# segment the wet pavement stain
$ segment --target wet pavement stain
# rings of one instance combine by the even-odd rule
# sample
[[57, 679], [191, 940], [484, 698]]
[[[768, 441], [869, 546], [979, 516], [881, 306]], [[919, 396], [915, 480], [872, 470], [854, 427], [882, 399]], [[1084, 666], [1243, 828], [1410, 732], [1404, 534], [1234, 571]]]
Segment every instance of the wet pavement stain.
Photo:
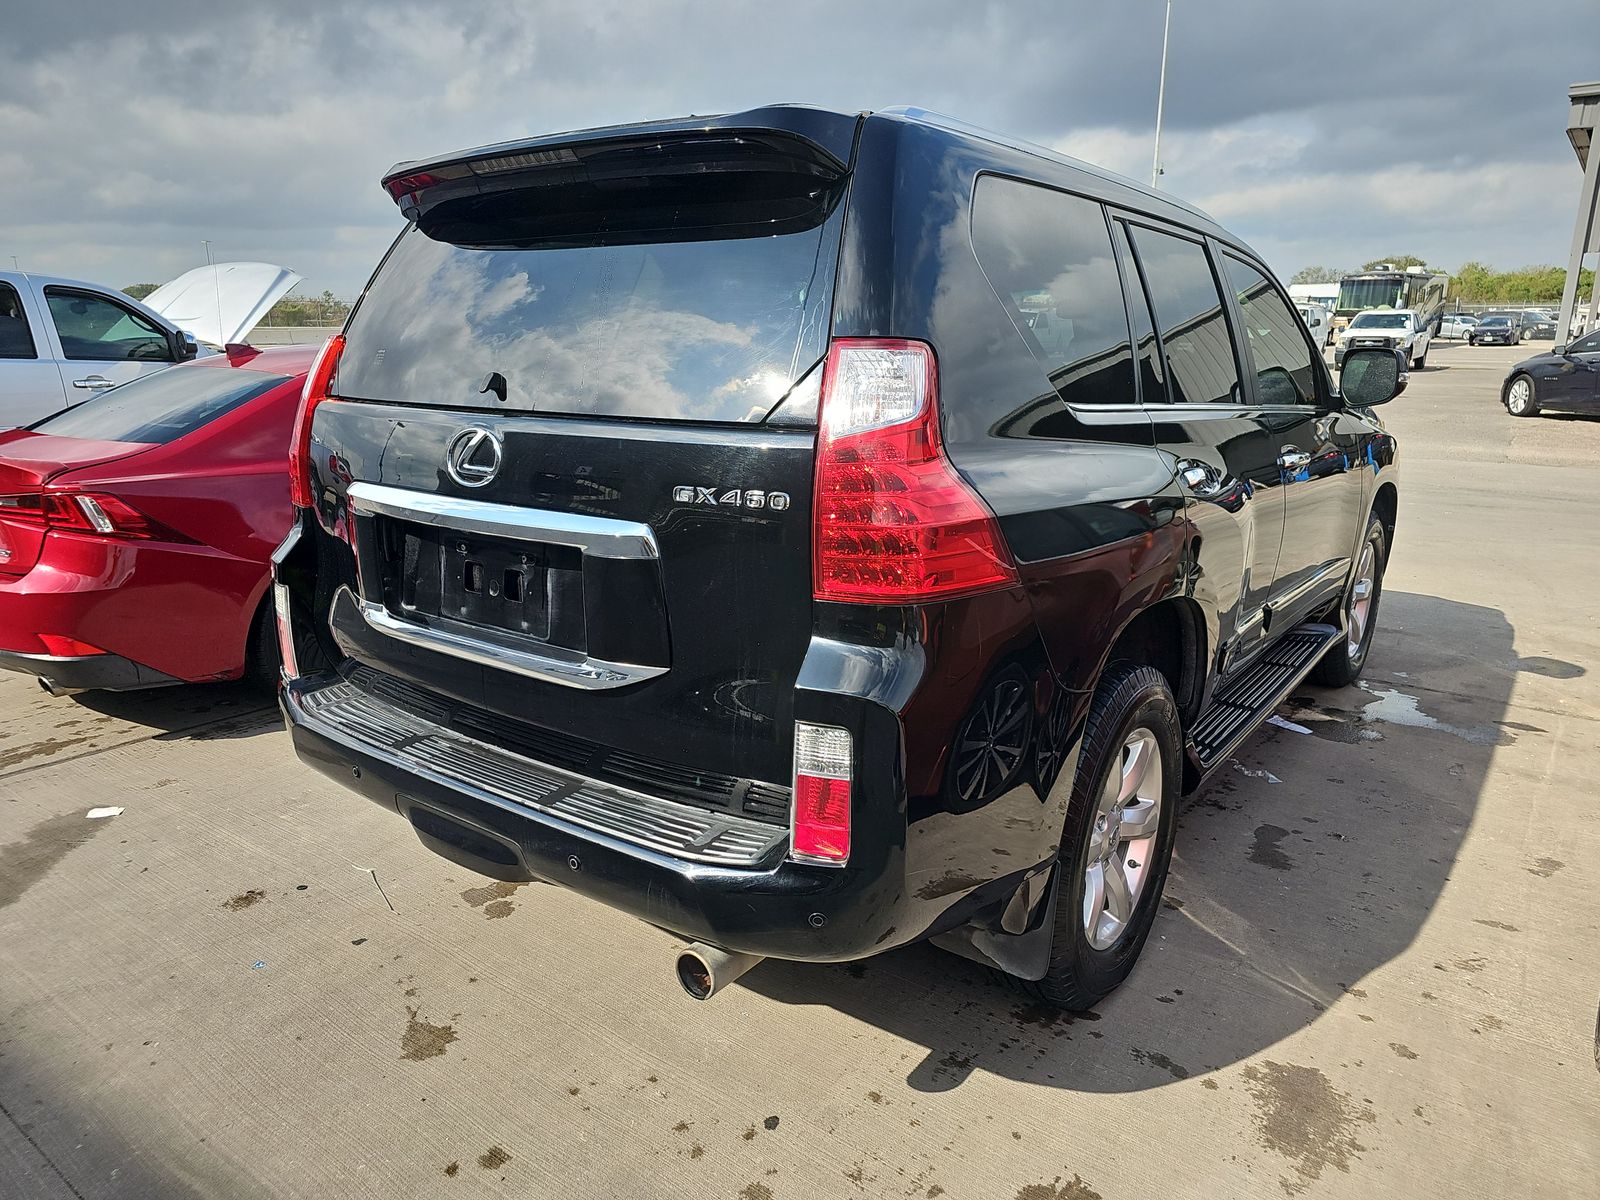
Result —
[[1566, 865], [1563, 861], [1547, 857], [1542, 857], [1534, 861], [1534, 865], [1524, 869], [1531, 873], [1542, 878], [1549, 878]]
[[1415, 1060], [1419, 1058], [1418, 1054], [1403, 1043], [1395, 1042], [1391, 1042], [1388, 1047], [1399, 1057], [1409, 1060]]
[[250, 907], [266, 898], [264, 891], [257, 889], [252, 889], [233, 897], [223, 903], [221, 907], [230, 911], [240, 911]]
[[781, 1119], [775, 1115], [764, 1118], [763, 1127], [768, 1131], [772, 1131], [777, 1129]]
[[1280, 849], [1280, 843], [1289, 836], [1290, 831], [1276, 825], [1264, 824], [1257, 827], [1254, 832], [1254, 840], [1249, 856], [1251, 862], [1271, 869], [1287, 871], [1293, 868], [1293, 861]]
[[1476, 919], [1475, 923], [1488, 927], [1510, 932], [1520, 932], [1520, 928], [1514, 925], [1499, 921], [1482, 919]]
[[1102, 1200], [1101, 1194], [1091, 1188], [1076, 1172], [1070, 1181], [1064, 1181], [1059, 1175], [1051, 1184], [1032, 1184], [1021, 1188], [1016, 1195], [1016, 1200]]
[[444, 1054], [448, 1045], [459, 1039], [452, 1025], [437, 1025], [418, 1020], [419, 1009], [407, 1006], [408, 1023], [401, 1040], [402, 1058], [411, 1061], [419, 1061]]
[[481, 908], [488, 919], [496, 919], [508, 916], [516, 909], [511, 899], [523, 884], [496, 882], [480, 887], [467, 889], [460, 894], [470, 907]]
[[460, 1165], [459, 1161], [452, 1161], [443, 1168], [443, 1174], [448, 1177], [453, 1177], [460, 1171]]
[[751, 1182], [744, 1187], [739, 1194], [740, 1200], [773, 1200], [773, 1193], [765, 1184], [758, 1182]]
[[86, 820], [80, 811], [46, 819], [29, 829], [20, 841], [0, 846], [0, 909], [4, 909], [17, 901], [71, 851], [91, 839], [112, 822]]
[[24, 764], [39, 758], [51, 756], [63, 751], [88, 743], [91, 739], [88, 735], [63, 738], [48, 738], [0, 753], [0, 770]]
[[1135, 1047], [1130, 1047], [1130, 1054], [1138, 1062], [1165, 1070], [1176, 1079], [1182, 1080], [1190, 1077], [1190, 1071], [1164, 1054], [1156, 1051], [1148, 1051]]
[[1096, 1022], [1101, 1019], [1099, 1014], [1091, 1010], [1069, 1011], [1041, 1003], [1025, 1005], [1012, 1010], [1010, 1014], [1013, 1020], [1022, 1025], [1052, 1028], [1063, 1025], [1070, 1026], [1080, 1021], [1089, 1022]]
[[1365, 722], [1378, 721], [1396, 725], [1440, 731], [1451, 734], [1471, 744], [1484, 746], [1512, 744], [1517, 740], [1515, 734], [1495, 726], [1473, 727], [1457, 726], [1434, 717], [1421, 709], [1418, 698], [1403, 692], [1363, 684], [1357, 685], [1376, 698], [1362, 707], [1361, 718]]
[[1287, 1158], [1296, 1176], [1279, 1180], [1288, 1194], [1299, 1193], [1318, 1179], [1329, 1166], [1347, 1174], [1351, 1161], [1368, 1148], [1355, 1139], [1363, 1124], [1375, 1124], [1376, 1116], [1371, 1109], [1354, 1103], [1348, 1094], [1335, 1089], [1324, 1073], [1318, 1069], [1267, 1060], [1259, 1066], [1247, 1065], [1242, 1073], [1256, 1106], [1254, 1117], [1261, 1145]]
[[513, 1157], [499, 1145], [493, 1145], [477, 1158], [479, 1167], [486, 1170], [495, 1170], [503, 1166]]

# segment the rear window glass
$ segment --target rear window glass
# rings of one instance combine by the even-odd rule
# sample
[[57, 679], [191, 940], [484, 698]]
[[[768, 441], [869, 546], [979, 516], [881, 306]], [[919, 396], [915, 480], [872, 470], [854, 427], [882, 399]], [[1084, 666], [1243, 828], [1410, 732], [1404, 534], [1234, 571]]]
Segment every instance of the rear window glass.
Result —
[[34, 432], [60, 436], [110, 441], [163, 444], [185, 436], [291, 378], [247, 369], [202, 366], [167, 369], [133, 380], [47, 418], [30, 427]]
[[802, 179], [793, 193], [767, 179], [757, 187], [725, 171], [698, 183], [676, 179], [662, 192], [644, 178], [632, 195], [615, 187], [527, 187], [439, 207], [401, 235], [352, 317], [333, 390], [343, 397], [435, 406], [501, 408], [562, 414], [723, 422], [760, 422], [824, 352], [840, 223], [838, 189]]

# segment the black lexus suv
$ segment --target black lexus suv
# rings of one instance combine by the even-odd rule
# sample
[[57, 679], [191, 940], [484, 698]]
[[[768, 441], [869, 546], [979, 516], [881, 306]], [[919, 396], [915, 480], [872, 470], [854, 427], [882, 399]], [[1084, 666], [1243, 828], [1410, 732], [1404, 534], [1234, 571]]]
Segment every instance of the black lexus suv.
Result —
[[780, 106], [529, 139], [396, 166], [382, 182], [408, 222], [310, 376], [290, 458], [297, 524], [274, 561], [286, 718], [302, 758], [407, 821], [430, 849], [495, 879], [556, 881], [693, 941], [677, 964], [690, 993], [705, 997], [764, 956], [834, 963], [926, 939], [1004, 971], [1049, 1003], [1085, 1008], [1123, 981], [1150, 931], [1169, 864], [1179, 797], [1217, 768], [1302, 678], [1349, 685], [1367, 657], [1396, 513], [1395, 444], [1370, 411], [1405, 384], [1397, 354], [1352, 351], [1336, 388], [1292, 303], [1258, 256], [1198, 211], [1083, 164], [916, 109], [853, 114]]

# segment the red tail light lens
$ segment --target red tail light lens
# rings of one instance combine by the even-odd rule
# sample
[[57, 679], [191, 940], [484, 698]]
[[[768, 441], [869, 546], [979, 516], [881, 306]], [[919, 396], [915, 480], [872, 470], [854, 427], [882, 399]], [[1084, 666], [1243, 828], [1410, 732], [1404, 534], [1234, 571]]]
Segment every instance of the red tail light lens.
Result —
[[824, 371], [817, 455], [813, 529], [814, 595], [817, 600], [897, 604], [946, 598], [1015, 584], [1019, 578], [994, 516], [954, 469], [943, 452], [938, 420], [937, 370], [931, 347], [919, 342], [882, 339], [837, 339], [832, 343]]
[[310, 453], [313, 419], [316, 406], [329, 397], [329, 386], [345, 343], [344, 335], [332, 336], [323, 346], [307, 375], [292, 435], [289, 456], [289, 475], [291, 502], [297, 507], [306, 508], [313, 506]]
[[795, 722], [795, 762], [790, 856], [796, 860], [840, 867], [847, 862], [850, 850], [853, 747], [850, 731], [841, 728]]
[[154, 540], [192, 544], [194, 540], [151, 518], [122, 498], [106, 493], [94, 493], [52, 492], [0, 497], [0, 515], [10, 520], [80, 533], [143, 540]]

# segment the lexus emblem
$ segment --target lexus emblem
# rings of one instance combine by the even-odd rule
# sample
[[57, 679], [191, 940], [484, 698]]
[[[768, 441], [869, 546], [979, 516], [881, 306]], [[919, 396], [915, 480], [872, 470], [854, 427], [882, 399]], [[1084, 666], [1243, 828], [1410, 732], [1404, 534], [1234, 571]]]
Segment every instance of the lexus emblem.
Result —
[[502, 464], [503, 450], [501, 439], [492, 431], [479, 427], [469, 427], [456, 433], [447, 445], [445, 456], [445, 469], [450, 478], [463, 487], [475, 488], [485, 486], [495, 478]]

